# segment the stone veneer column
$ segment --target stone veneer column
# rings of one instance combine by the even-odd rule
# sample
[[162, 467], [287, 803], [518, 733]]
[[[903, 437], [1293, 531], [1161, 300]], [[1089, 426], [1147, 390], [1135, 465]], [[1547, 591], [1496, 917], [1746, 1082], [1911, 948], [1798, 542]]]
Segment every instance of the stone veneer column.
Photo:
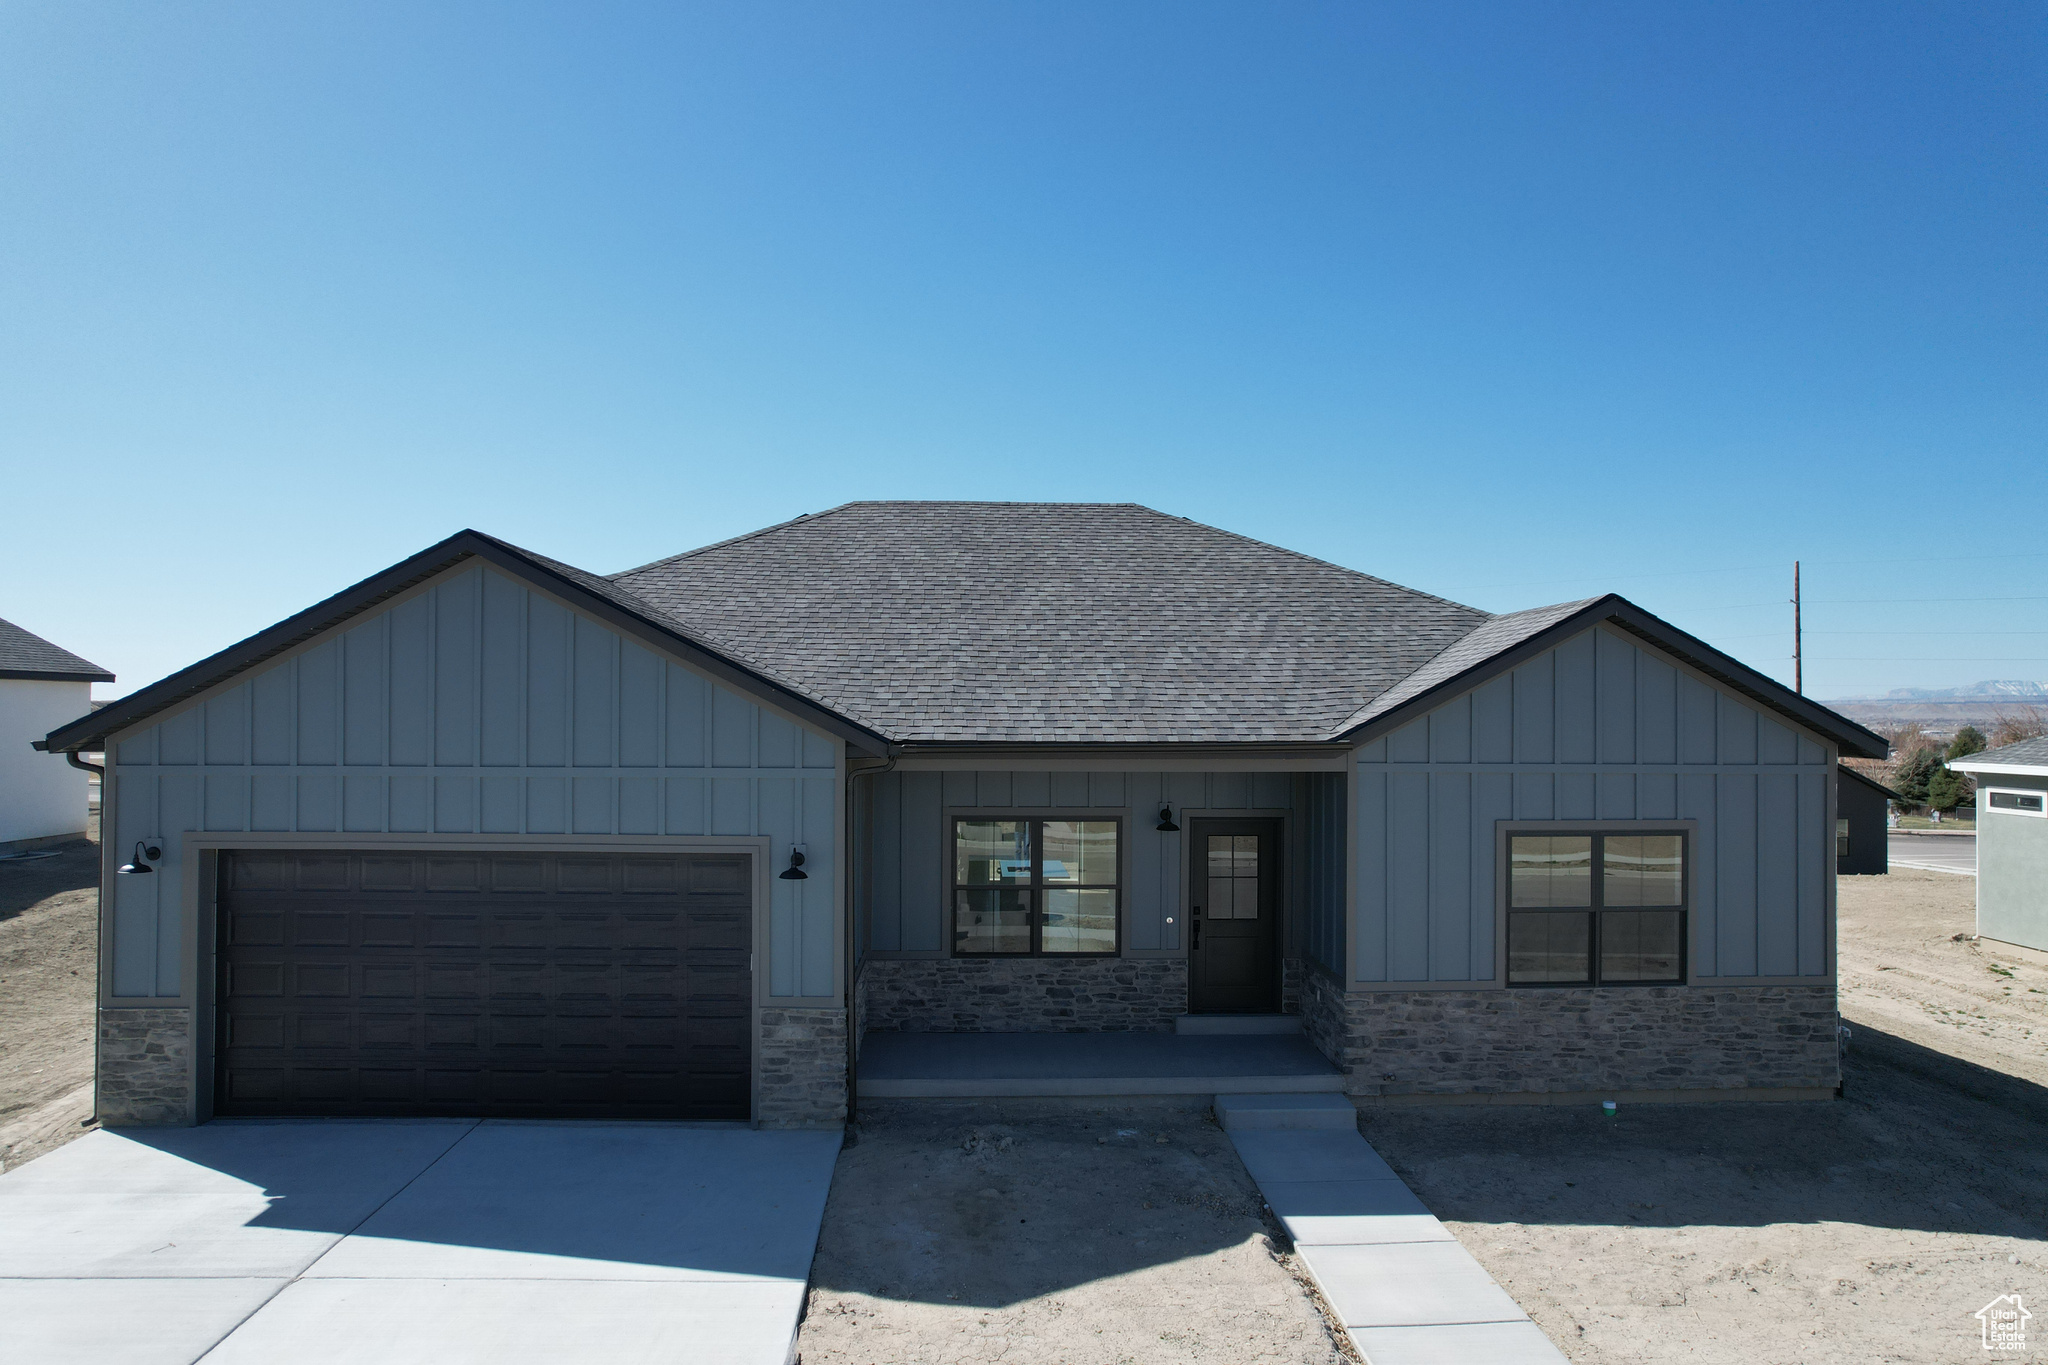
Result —
[[761, 1012], [761, 1042], [758, 1065], [756, 1121], [763, 1128], [832, 1128], [844, 1124], [846, 1116], [846, 1011], [842, 1008], [796, 1008], [768, 1007]]
[[104, 1008], [99, 1011], [97, 1033], [96, 1113], [103, 1126], [186, 1125], [194, 1121], [190, 1009], [182, 1008]]

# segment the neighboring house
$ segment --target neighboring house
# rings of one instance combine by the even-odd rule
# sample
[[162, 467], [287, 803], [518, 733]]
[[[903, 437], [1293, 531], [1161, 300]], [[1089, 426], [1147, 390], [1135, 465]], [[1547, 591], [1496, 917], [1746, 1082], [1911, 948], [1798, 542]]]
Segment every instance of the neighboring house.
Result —
[[50, 750], [109, 749], [98, 1113], [108, 1122], [189, 1122], [214, 1114], [353, 1113], [733, 1118], [789, 1127], [841, 1122], [862, 1031], [1172, 1031], [1186, 1014], [1295, 1012], [1353, 1095], [1579, 1094], [1823, 1098], [1837, 1087], [1834, 839], [1838, 756], [1883, 757], [1885, 741], [1614, 595], [1498, 616], [1135, 505], [855, 503], [604, 578], [466, 531], [201, 663], [49, 734]]
[[88, 827], [88, 772], [57, 754], [37, 752], [34, 746], [49, 732], [91, 710], [91, 684], [114, 681], [113, 674], [5, 620], [0, 620], [0, 855], [84, 837]]
[[1889, 803], [1901, 799], [1897, 794], [1844, 762], [1838, 769], [1836, 795], [1836, 871], [1842, 875], [1888, 873]]
[[1982, 937], [2048, 951], [2048, 737], [2039, 737], [1957, 758], [1949, 766], [1976, 779], [1977, 929]]

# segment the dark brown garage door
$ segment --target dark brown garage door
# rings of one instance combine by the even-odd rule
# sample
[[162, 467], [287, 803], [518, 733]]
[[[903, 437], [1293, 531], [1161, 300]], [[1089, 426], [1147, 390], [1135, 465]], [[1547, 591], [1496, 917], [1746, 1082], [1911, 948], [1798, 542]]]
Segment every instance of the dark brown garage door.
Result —
[[745, 1120], [750, 1115], [750, 1008], [748, 859], [733, 855], [682, 856], [291, 851], [223, 853], [220, 867], [215, 1110], [222, 1115], [427, 1115]]

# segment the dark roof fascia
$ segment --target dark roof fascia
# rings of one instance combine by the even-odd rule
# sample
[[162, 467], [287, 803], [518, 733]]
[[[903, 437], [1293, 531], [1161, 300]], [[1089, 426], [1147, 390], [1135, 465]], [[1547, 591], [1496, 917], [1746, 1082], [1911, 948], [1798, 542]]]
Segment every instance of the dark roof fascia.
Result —
[[108, 737], [194, 699], [219, 684], [295, 648], [471, 558], [481, 558], [512, 575], [572, 602], [577, 608], [775, 706], [793, 712], [865, 750], [883, 751], [883, 738], [748, 670], [667, 625], [632, 614], [501, 541], [467, 529], [237, 644], [54, 731], [33, 747], [52, 752], [98, 748]]
[[1853, 768], [1842, 764], [1838, 769], [1841, 776], [1853, 780], [1874, 790], [1895, 801], [1904, 801], [1903, 796]]
[[84, 670], [44, 670], [0, 669], [0, 680], [96, 682], [115, 682], [115, 675], [102, 669]]
[[920, 757], [988, 757], [993, 767], [1008, 759], [1071, 759], [1222, 758], [1301, 758], [1324, 759], [1349, 753], [1354, 745], [1331, 741], [1214, 741], [1074, 742], [1016, 743], [969, 741], [917, 741], [892, 745], [892, 755], [905, 759]]
[[1733, 691], [1813, 732], [1836, 741], [1845, 756], [1882, 759], [1889, 756], [1889, 744], [1883, 738], [1754, 670], [1617, 595], [1606, 595], [1566, 618], [1377, 717], [1336, 737], [1360, 746], [1453, 698], [1474, 688], [1592, 626], [1609, 623], [1641, 639]]

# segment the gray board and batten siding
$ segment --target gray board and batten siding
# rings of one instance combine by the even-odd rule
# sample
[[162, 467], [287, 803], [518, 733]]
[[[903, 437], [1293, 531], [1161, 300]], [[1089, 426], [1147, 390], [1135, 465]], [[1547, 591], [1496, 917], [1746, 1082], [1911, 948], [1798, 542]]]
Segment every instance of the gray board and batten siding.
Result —
[[1664, 822], [1691, 828], [1690, 980], [1736, 983], [1832, 981], [1834, 750], [1615, 630], [1599, 626], [1571, 638], [1362, 746], [1356, 766], [1354, 990], [1498, 984], [1503, 897], [1500, 865], [1503, 822]]
[[778, 1004], [827, 1003], [837, 997], [836, 856], [842, 746], [506, 575], [472, 560], [117, 741], [109, 755], [109, 861], [122, 860], [138, 838], [162, 837], [165, 854], [155, 876], [114, 876], [103, 999], [109, 1005], [161, 1005], [195, 999], [185, 960], [185, 833], [205, 834], [208, 846], [222, 846], [221, 833], [411, 836], [545, 835], [555, 845], [585, 837], [766, 836], [773, 869], [785, 867], [792, 845], [806, 846], [808, 880], [767, 879], [771, 899], [758, 990]]
[[[1291, 951], [1341, 941], [1341, 773], [1096, 771], [898, 771], [886, 772], [861, 784], [861, 838], [870, 852], [860, 878], [862, 954], [893, 958], [934, 958], [949, 955], [948, 910], [951, 898], [949, 814], [968, 811], [1071, 812], [1120, 817], [1124, 821], [1121, 956], [1133, 958], [1182, 957], [1186, 920], [1184, 835], [1189, 817], [1207, 812], [1268, 813], [1290, 817], [1286, 864], [1290, 908], [1300, 906], [1300, 922], [1286, 926]], [[1160, 806], [1170, 805], [1180, 832], [1157, 830]]]

